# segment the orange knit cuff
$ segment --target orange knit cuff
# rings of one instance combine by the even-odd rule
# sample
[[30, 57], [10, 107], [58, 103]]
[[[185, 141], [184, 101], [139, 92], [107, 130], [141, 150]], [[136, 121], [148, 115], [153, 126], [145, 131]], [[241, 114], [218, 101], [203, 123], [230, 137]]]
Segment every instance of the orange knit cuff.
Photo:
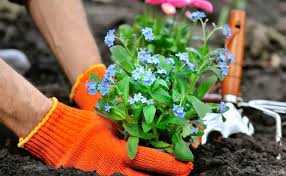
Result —
[[105, 65], [101, 64], [97, 64], [92, 66], [83, 73], [84, 74], [79, 75], [72, 89], [70, 94], [70, 98], [75, 101], [80, 108], [87, 110], [92, 110], [96, 104], [96, 103], [100, 97], [101, 97], [99, 93], [97, 93], [94, 95], [88, 93], [88, 89], [87, 84], [89, 81], [90, 75], [95, 74], [99, 79], [103, 79], [106, 69]]
[[81, 111], [70, 107], [58, 102], [54, 97], [52, 107], [46, 115], [38, 125], [25, 137], [20, 139], [18, 146], [23, 148], [42, 160], [46, 163], [50, 165], [58, 168], [66, 165], [71, 157], [72, 154], [81, 136], [85, 136], [90, 127], [95, 119], [91, 117], [88, 111]]

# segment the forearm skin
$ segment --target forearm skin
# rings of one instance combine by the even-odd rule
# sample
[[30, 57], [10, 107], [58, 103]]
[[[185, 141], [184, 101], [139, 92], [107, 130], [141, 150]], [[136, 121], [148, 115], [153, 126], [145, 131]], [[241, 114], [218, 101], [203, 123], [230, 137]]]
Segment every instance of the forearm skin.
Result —
[[26, 2], [29, 10], [34, 21], [46, 40], [56, 57], [59, 61], [68, 77], [71, 82], [74, 83], [78, 75], [79, 75], [92, 65], [95, 64], [101, 63], [100, 55], [94, 39], [88, 25], [87, 19], [84, 10], [81, 0], [30, 0]]
[[0, 108], [0, 121], [4, 123], [4, 125], [11, 129], [17, 135], [20, 137], [25, 136], [41, 119], [46, 113], [49, 109], [51, 105], [51, 101], [40, 92], [20, 75], [9, 66], [0, 58], [0, 91], [1, 89], [0, 98], [1, 103]]

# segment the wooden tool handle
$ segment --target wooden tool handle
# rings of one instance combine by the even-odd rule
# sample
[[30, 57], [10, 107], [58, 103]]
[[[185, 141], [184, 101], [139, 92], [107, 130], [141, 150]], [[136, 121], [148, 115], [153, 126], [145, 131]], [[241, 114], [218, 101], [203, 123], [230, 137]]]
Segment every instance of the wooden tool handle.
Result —
[[222, 83], [222, 95], [225, 99], [226, 96], [231, 96], [238, 97], [240, 94], [240, 86], [242, 75], [242, 70], [244, 55], [245, 32], [246, 15], [244, 11], [240, 10], [232, 10], [230, 14], [229, 25], [232, 30], [233, 36], [226, 40], [226, 46], [230, 51], [230, 52], [234, 54], [235, 58], [229, 69], [229, 73], [226, 77]]

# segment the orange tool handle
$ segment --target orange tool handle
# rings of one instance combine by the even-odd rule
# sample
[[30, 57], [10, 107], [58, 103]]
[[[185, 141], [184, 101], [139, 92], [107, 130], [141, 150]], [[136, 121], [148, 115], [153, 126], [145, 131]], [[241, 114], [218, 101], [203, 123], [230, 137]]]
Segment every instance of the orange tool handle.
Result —
[[237, 97], [240, 95], [240, 86], [242, 75], [242, 70], [244, 55], [245, 34], [245, 30], [246, 16], [245, 12], [241, 10], [232, 10], [230, 14], [229, 25], [229, 26], [232, 30], [232, 37], [226, 40], [226, 48], [230, 50], [230, 52], [234, 54], [235, 58], [229, 69], [229, 73], [226, 77], [222, 83], [222, 97], [229, 95]]

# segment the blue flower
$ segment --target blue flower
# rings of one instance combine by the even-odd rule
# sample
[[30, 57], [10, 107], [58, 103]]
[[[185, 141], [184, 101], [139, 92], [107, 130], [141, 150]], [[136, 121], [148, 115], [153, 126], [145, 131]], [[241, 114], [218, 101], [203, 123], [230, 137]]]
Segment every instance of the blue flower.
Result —
[[136, 93], [138, 94], [135, 94], [133, 98], [134, 100], [134, 102], [142, 102], [140, 101], [147, 99], [140, 93]]
[[137, 56], [140, 62], [145, 64], [151, 62], [152, 58], [152, 56], [150, 52], [145, 48], [141, 48], [140, 50], [139, 48], [138, 55], [139, 56]]
[[228, 109], [225, 103], [226, 102], [221, 102], [219, 106], [219, 112], [221, 113], [225, 113], [227, 110]]
[[112, 65], [110, 65], [107, 69], [103, 79], [98, 87], [99, 92], [104, 96], [108, 94], [110, 89], [111, 84], [114, 82], [114, 77], [116, 73], [116, 67], [113, 63]]
[[232, 53], [227, 49], [225, 49], [226, 58], [226, 62], [228, 65], [232, 63], [235, 59], [235, 57], [233, 53]]
[[226, 35], [226, 38], [230, 38], [232, 35], [232, 31], [230, 27], [228, 26], [230, 25], [225, 24], [222, 29], [222, 32], [225, 37]]
[[227, 76], [229, 71], [229, 69], [228, 65], [224, 62], [219, 62], [218, 65], [218, 67], [220, 71], [223, 76]]
[[97, 92], [97, 83], [93, 81], [89, 81], [86, 85], [88, 94], [91, 95], [95, 95]]
[[195, 65], [189, 62], [186, 63], [186, 64], [189, 70], [194, 71], [196, 67]]
[[112, 107], [108, 104], [104, 105], [104, 111], [106, 112], [110, 112], [110, 111]]
[[152, 85], [156, 79], [155, 75], [149, 70], [145, 72], [143, 76], [143, 83], [148, 86]]
[[154, 101], [155, 100], [151, 99], [147, 101], [147, 105], [153, 105], [154, 103]]
[[176, 116], [180, 118], [184, 118], [185, 115], [184, 108], [178, 105], [174, 105], [172, 110], [175, 116]]
[[186, 52], [182, 52], [184, 53], [179, 53], [175, 55], [179, 58], [180, 62], [181, 61], [187, 66], [189, 70], [194, 71], [196, 66], [192, 63], [189, 61], [189, 54]]
[[225, 62], [226, 61], [226, 57], [225, 53], [223, 49], [218, 49], [214, 52], [216, 52], [215, 55], [217, 63], [218, 62]]
[[149, 100], [140, 93], [137, 93], [136, 95], [135, 93], [133, 97], [130, 97], [128, 101], [130, 105], [132, 105], [137, 103], [148, 104], [146, 105], [152, 104], [154, 103], [152, 99], [150, 100]]
[[172, 58], [166, 58], [166, 63], [172, 65], [176, 64], [175, 63], [174, 59]]
[[134, 99], [133, 98], [129, 98], [128, 101], [129, 104], [132, 105], [136, 103]]
[[136, 70], [133, 70], [131, 74], [132, 74], [132, 76], [133, 80], [137, 81], [141, 79], [143, 74], [145, 73], [145, 71], [143, 67], [142, 66], [138, 66], [134, 69]]
[[189, 61], [189, 54], [186, 52], [182, 52], [184, 53], [180, 53], [176, 54], [176, 55], [179, 59], [180, 60], [185, 63]]
[[157, 55], [152, 56], [150, 64], [158, 65], [160, 62], [160, 55], [156, 54]]
[[148, 27], [146, 27], [141, 30], [141, 31], [145, 38], [145, 40], [149, 41], [153, 41], [154, 40], [154, 36], [152, 28]]
[[132, 79], [136, 81], [141, 81], [144, 85], [151, 86], [154, 82], [156, 80], [156, 76], [153, 74], [151, 70], [145, 70], [142, 66], [138, 66], [134, 69], [136, 70], [133, 70], [131, 74], [132, 74]]
[[156, 73], [162, 75], [166, 75], [167, 73], [167, 71], [163, 69], [159, 69], [159, 71], [158, 69]]
[[215, 56], [218, 63], [220, 62], [224, 62], [228, 65], [232, 63], [233, 62], [235, 58], [234, 56], [228, 49], [224, 48], [219, 48], [221, 49], [216, 49], [214, 52], [214, 56]]
[[156, 55], [152, 56], [151, 52], [150, 52], [145, 48], [141, 48], [140, 50], [139, 48], [138, 54], [137, 56], [140, 62], [144, 64], [151, 64], [158, 65], [159, 63], [159, 61], [160, 55]]
[[115, 29], [112, 29], [108, 31], [105, 37], [104, 42], [106, 46], [111, 47], [114, 45], [115, 39]]
[[196, 22], [197, 21], [202, 19], [206, 17], [206, 14], [204, 12], [198, 11], [194, 11], [196, 12], [192, 12], [190, 17], [192, 21]]
[[116, 72], [116, 66], [117, 65], [113, 64], [109, 66], [106, 71], [106, 78], [110, 79], [114, 77]]
[[107, 80], [105, 79], [104, 78], [98, 87], [99, 92], [104, 96], [108, 94], [110, 89], [110, 82]]

